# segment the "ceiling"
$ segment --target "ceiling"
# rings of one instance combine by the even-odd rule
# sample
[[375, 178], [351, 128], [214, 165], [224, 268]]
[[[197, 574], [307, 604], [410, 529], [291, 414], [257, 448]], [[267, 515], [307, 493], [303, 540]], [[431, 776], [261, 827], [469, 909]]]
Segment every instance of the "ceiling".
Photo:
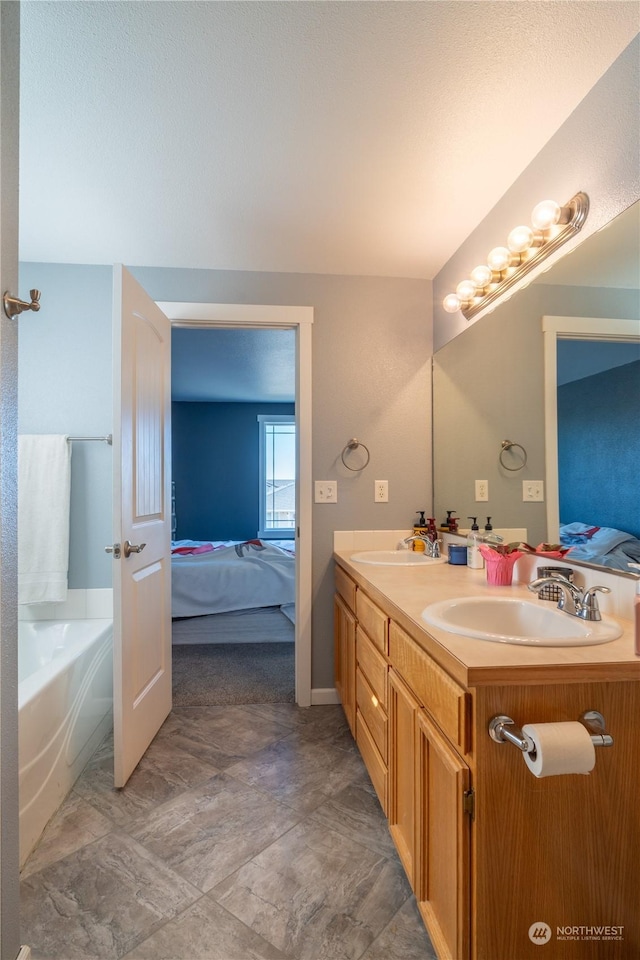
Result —
[[22, 260], [337, 274], [432, 278], [510, 186], [639, 30], [637, 4], [596, 0], [485, 2], [301, 2], [86, 2], [22, 2], [20, 248]]
[[255, 329], [201, 329], [173, 328], [172, 334], [172, 401], [239, 402], [293, 402], [295, 398], [295, 330]]
[[[292, 330], [212, 329], [203, 330], [176, 328], [172, 331], [172, 395], [174, 400], [194, 401], [293, 402], [295, 395], [295, 336]], [[533, 281], [537, 284], [607, 287], [638, 291], [640, 287], [640, 201], [557, 262]], [[563, 349], [583, 351], [579, 358], [573, 352], [565, 373], [559, 374], [561, 384], [619, 364], [626, 364], [637, 357], [625, 347], [621, 353], [618, 345], [600, 343], [596, 351], [590, 343], [565, 341]]]

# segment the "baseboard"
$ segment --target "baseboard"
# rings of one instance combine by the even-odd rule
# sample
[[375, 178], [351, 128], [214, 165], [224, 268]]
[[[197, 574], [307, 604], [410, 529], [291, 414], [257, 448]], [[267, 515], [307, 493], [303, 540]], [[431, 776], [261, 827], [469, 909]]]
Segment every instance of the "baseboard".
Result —
[[313, 688], [311, 691], [311, 705], [316, 705], [339, 704], [340, 702], [336, 688]]

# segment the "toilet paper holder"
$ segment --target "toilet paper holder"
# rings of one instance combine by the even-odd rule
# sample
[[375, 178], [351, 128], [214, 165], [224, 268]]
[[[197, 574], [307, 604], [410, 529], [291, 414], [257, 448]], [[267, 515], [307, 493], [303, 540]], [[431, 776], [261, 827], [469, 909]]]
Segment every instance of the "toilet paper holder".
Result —
[[[515, 726], [513, 719], [505, 715], [496, 715], [489, 722], [488, 729], [489, 735], [494, 742], [499, 743], [511, 742], [523, 752], [530, 753], [535, 751], [535, 747], [532, 741], [523, 733], [521, 729]], [[612, 735], [606, 732], [606, 724], [602, 714], [594, 710], [584, 711], [578, 719], [590, 733], [592, 742], [595, 747], [605, 747], [612, 746], [614, 742]]]

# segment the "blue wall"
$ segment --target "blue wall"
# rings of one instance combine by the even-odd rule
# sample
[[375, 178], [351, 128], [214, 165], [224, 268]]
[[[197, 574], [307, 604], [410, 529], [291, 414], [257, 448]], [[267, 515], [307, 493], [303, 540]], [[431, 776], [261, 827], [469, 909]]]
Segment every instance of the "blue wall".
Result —
[[176, 538], [200, 540], [251, 539], [257, 536], [259, 521], [259, 445], [258, 414], [294, 414], [295, 404], [173, 402], [172, 407], [172, 478], [175, 483], [177, 526]]
[[626, 365], [558, 387], [558, 444], [560, 491], [560, 518], [562, 523], [581, 521], [628, 531], [640, 538], [640, 433], [638, 429], [638, 413], [640, 409], [640, 360]]

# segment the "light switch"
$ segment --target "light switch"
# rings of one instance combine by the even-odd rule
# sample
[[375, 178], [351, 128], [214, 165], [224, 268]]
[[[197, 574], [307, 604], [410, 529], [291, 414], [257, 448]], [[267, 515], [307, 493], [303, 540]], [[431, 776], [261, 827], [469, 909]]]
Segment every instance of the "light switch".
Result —
[[540, 502], [544, 501], [544, 481], [540, 480], [522, 480], [523, 490], [523, 494], [522, 496], [523, 502]]
[[337, 481], [319, 481], [315, 480], [315, 503], [337, 503]]

